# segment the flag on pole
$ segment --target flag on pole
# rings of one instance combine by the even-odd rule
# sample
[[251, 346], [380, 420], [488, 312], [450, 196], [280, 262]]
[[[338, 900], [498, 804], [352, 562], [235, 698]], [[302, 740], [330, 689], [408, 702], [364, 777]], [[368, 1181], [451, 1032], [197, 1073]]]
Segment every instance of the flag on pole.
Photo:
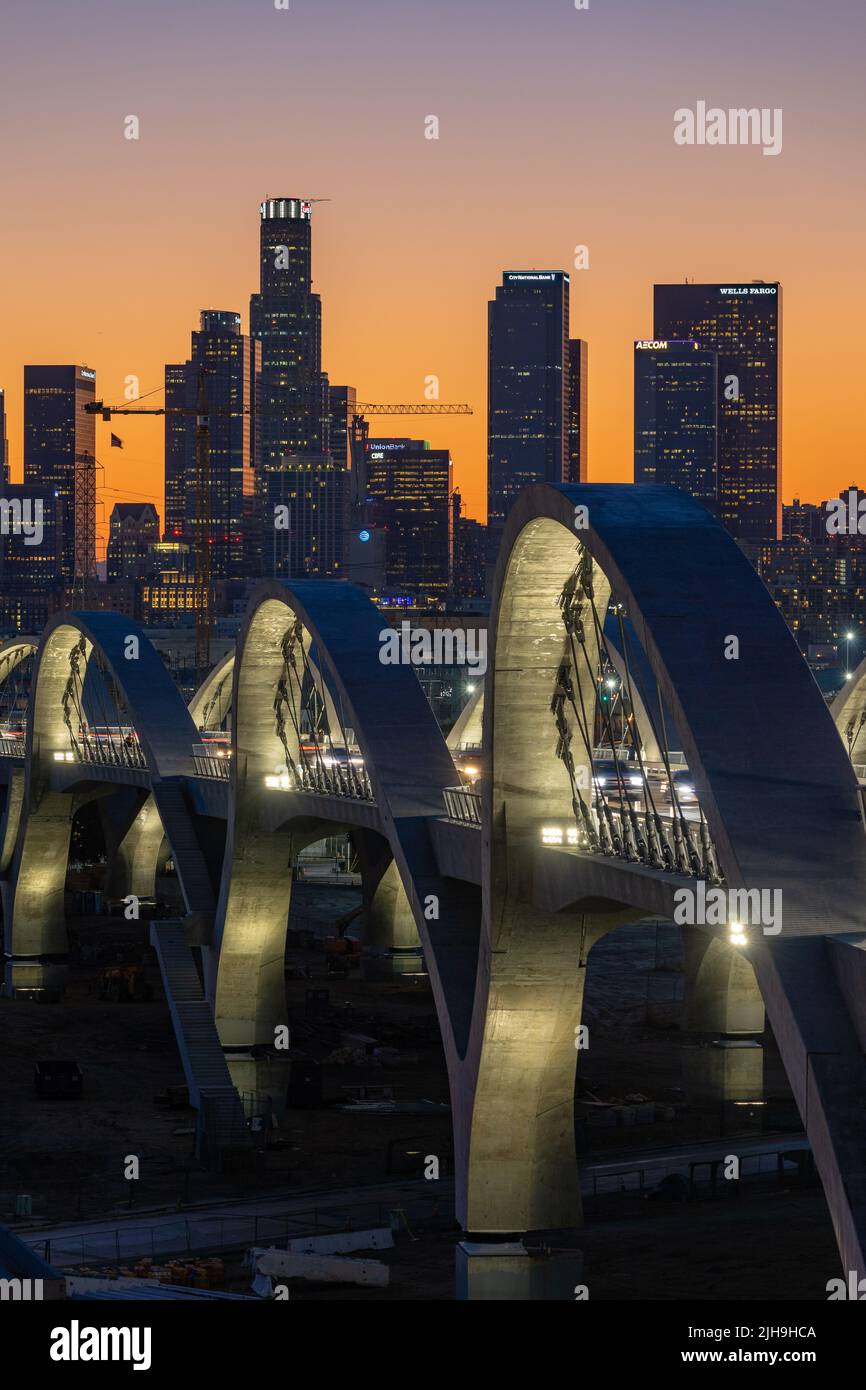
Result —
[[115, 448], [123, 448], [123, 443], [122, 439], [112, 432], [110, 436], [110, 447]]

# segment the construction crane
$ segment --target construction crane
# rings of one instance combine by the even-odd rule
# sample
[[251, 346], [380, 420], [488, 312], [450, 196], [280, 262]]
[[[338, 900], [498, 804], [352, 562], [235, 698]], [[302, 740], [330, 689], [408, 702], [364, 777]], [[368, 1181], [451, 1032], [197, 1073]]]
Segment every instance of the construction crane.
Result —
[[[195, 407], [173, 406], [166, 407], [106, 406], [101, 399], [85, 404], [85, 412], [100, 415], [108, 423], [114, 415], [133, 416], [139, 415], [160, 416], [184, 415], [196, 418], [195, 447], [195, 497], [196, 503], [194, 552], [197, 596], [195, 659], [198, 683], [202, 683], [211, 667], [210, 655], [213, 603], [210, 546], [210, 414], [230, 418], [257, 413], [264, 419], [263, 413], [251, 406], [210, 409], [207, 394], [207, 372], [201, 368], [198, 375], [198, 399]], [[353, 418], [356, 426], [363, 424], [363, 415], [420, 415], [473, 415], [472, 408], [468, 404], [412, 403], [393, 404], [353, 403]]]
[[[198, 396], [196, 407], [123, 407], [107, 406], [100, 400], [85, 404], [85, 412], [100, 415], [108, 423], [114, 415], [188, 415], [196, 418], [195, 443], [195, 585], [197, 592], [195, 662], [199, 686], [210, 670], [210, 649], [212, 625], [212, 593], [210, 543], [210, 435], [206, 372], [202, 368], [198, 375]], [[214, 413], [221, 415], [247, 414], [249, 408], [238, 411], [218, 410]]]
[[437, 403], [415, 404], [382, 404], [356, 403], [354, 407], [354, 414], [387, 415], [473, 415], [472, 408], [466, 404], [441, 404]]

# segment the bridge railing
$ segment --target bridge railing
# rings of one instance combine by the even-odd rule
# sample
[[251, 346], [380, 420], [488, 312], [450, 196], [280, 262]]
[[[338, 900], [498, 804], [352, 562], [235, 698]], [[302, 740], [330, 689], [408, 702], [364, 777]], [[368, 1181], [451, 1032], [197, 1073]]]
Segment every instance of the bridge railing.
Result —
[[72, 758], [62, 755], [64, 761], [74, 761], [93, 766], [124, 767], [139, 770], [147, 770], [146, 754], [140, 744], [134, 740], [119, 746], [115, 743], [88, 739], [82, 739], [77, 741]]
[[228, 781], [230, 774], [230, 760], [226, 757], [221, 757], [203, 744], [195, 744], [192, 748], [192, 754], [195, 771], [198, 776], [224, 781]]
[[371, 782], [365, 768], [351, 764], [345, 765], [335, 763], [329, 767], [312, 761], [306, 761], [301, 764], [299, 775], [302, 789], [320, 794], [370, 802], [375, 800]]
[[577, 823], [573, 817], [557, 822], [549, 821], [541, 827], [541, 842], [546, 845], [567, 847], [585, 853], [605, 856], [663, 871], [703, 877], [714, 883], [722, 880], [718, 856], [705, 819], [687, 820], [682, 816], [658, 821], [652, 812], [635, 808], [628, 812], [601, 805], [597, 802], [590, 808], [585, 808], [591, 823]]
[[15, 758], [23, 758], [25, 755], [25, 740], [21, 738], [0, 737], [0, 757]]
[[444, 789], [444, 797], [447, 820], [480, 828], [481, 824], [481, 794], [465, 787]]

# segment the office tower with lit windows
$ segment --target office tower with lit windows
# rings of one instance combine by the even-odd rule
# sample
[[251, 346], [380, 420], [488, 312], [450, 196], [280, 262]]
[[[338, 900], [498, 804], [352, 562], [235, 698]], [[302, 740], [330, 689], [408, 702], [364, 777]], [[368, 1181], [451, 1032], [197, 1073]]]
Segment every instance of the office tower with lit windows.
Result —
[[196, 482], [196, 412], [201, 382], [206, 392], [209, 426], [209, 481], [207, 526], [212, 578], [241, 578], [258, 569], [255, 517], [255, 417], [261, 345], [241, 332], [241, 316], [232, 311], [202, 310], [199, 329], [191, 334], [191, 356], [186, 363], [167, 365], [165, 377], [166, 407], [189, 412], [165, 416], [166, 539], [184, 541], [195, 548], [199, 509]]
[[24, 484], [45, 499], [56, 494], [64, 503], [64, 532], [61, 553], [61, 573], [66, 582], [82, 583], [95, 575], [96, 555], [95, 416], [84, 408], [95, 399], [96, 373], [80, 364], [52, 366], [24, 366]]
[[718, 447], [717, 354], [694, 340], [641, 340], [634, 343], [634, 482], [674, 485], [704, 503], [714, 512], [717, 507], [717, 451]]
[[267, 199], [260, 207], [260, 289], [250, 297], [250, 333], [261, 345], [261, 465], [264, 472], [281, 466], [284, 457], [308, 454], [319, 456], [329, 452], [330, 406], [327, 377], [321, 370], [321, 298], [312, 291], [312, 204], [296, 198]]
[[568, 480], [570, 472], [570, 421], [569, 276], [562, 272], [506, 271], [488, 308], [488, 523], [491, 542], [497, 546], [504, 521], [514, 499], [530, 483], [542, 481], [558, 483]]
[[3, 388], [0, 388], [0, 479], [6, 484], [9, 480], [9, 467], [8, 444], [6, 428], [5, 394]]
[[452, 497], [453, 561], [452, 580], [452, 604], [457, 607], [478, 605], [485, 597], [485, 574], [487, 547], [487, 529], [484, 523], [462, 516], [462, 500], [460, 492], [455, 490]]
[[355, 387], [330, 385], [328, 389], [329, 419], [329, 450], [336, 464], [346, 469], [351, 469], [353, 464], [352, 451], [353, 423], [357, 413], [357, 392]]
[[164, 401], [166, 409], [164, 430], [165, 541], [183, 542], [187, 529], [188, 458], [187, 453], [188, 419], [180, 411], [188, 410], [188, 399], [191, 388], [188, 382], [188, 362], [165, 365]]
[[588, 475], [588, 343], [581, 339], [569, 339], [569, 360], [568, 481], [575, 483], [587, 482]]
[[774, 539], [781, 535], [781, 286], [776, 282], [754, 281], [748, 284], [671, 284], [654, 286], [654, 339], [695, 340], [717, 354], [718, 450], [718, 494], [720, 519], [734, 536], [743, 540]]
[[385, 530], [385, 597], [412, 597], [420, 606], [445, 604], [452, 586], [453, 548], [452, 460], [448, 449], [431, 449], [427, 441], [404, 438], [368, 439], [366, 492], [377, 529]]
[[349, 473], [329, 455], [304, 454], [285, 457], [278, 467], [272, 466], [264, 473], [266, 513], [272, 520], [265, 532], [262, 560], [265, 574], [278, 578], [306, 577], [317, 578], [339, 578], [344, 576]]
[[110, 518], [107, 551], [106, 578], [110, 583], [144, 578], [149, 571], [151, 547], [159, 543], [159, 516], [153, 504], [141, 502], [119, 502], [114, 505]]
[[6, 482], [0, 503], [0, 634], [6, 636], [18, 632], [39, 631], [47, 622], [52, 613], [63, 606], [64, 582], [62, 569], [66, 534], [64, 499], [52, 489]]

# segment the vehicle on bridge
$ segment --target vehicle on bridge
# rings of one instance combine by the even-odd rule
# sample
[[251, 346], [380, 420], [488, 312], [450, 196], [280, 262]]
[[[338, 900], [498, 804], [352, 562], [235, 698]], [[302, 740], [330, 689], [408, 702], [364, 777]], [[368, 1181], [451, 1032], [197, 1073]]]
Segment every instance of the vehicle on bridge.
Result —
[[646, 776], [637, 763], [628, 763], [612, 759], [603, 761], [596, 761], [593, 765], [593, 782], [596, 800], [601, 797], [609, 802], [626, 802], [643, 799]]

